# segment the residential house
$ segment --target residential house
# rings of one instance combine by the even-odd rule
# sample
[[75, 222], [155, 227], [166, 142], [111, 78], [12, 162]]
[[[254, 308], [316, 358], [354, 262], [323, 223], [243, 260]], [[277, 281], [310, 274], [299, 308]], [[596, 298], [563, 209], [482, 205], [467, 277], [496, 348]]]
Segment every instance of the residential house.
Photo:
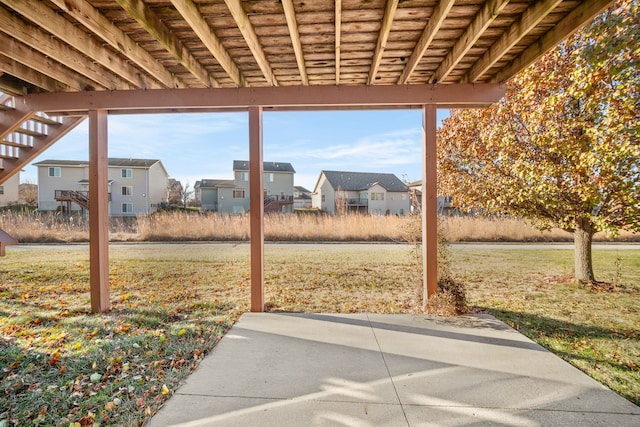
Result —
[[[422, 180], [418, 180], [408, 184], [408, 186], [411, 198], [411, 212], [418, 211], [421, 209], [422, 197]], [[439, 215], [450, 215], [458, 211], [452, 204], [452, 197], [448, 196], [437, 196], [437, 209]]]
[[312, 195], [312, 206], [329, 213], [339, 213], [355, 212], [379, 215], [407, 215], [410, 209], [410, 200], [407, 186], [393, 174], [386, 173], [345, 172], [341, 171], [321, 171]]
[[235, 184], [235, 180], [213, 179], [204, 179], [196, 182], [196, 200], [198, 200], [199, 205], [203, 211], [233, 212], [233, 205]]
[[[150, 159], [136, 159], [108, 158], [108, 167], [109, 214], [113, 216], [132, 216], [152, 213], [167, 202], [167, 190], [169, 182], [169, 175], [160, 160]], [[34, 164], [38, 169], [38, 209], [45, 211], [82, 211], [88, 209], [89, 171], [89, 165], [87, 161], [64, 160], [46, 160]]]
[[[243, 213], [249, 211], [249, 197], [250, 193], [249, 184], [249, 162], [242, 160], [233, 160], [234, 180], [210, 179], [205, 179], [196, 182], [196, 200], [204, 211], [215, 211], [223, 213]], [[294, 187], [293, 182], [295, 171], [291, 163], [275, 162], [263, 162], [264, 212], [293, 213]]]
[[294, 186], [294, 192], [293, 194], [294, 198], [293, 209], [308, 209], [312, 207], [312, 192], [302, 186]]
[[0, 186], [0, 207], [11, 205], [18, 204], [19, 200], [20, 172], [18, 172], [2, 184]]

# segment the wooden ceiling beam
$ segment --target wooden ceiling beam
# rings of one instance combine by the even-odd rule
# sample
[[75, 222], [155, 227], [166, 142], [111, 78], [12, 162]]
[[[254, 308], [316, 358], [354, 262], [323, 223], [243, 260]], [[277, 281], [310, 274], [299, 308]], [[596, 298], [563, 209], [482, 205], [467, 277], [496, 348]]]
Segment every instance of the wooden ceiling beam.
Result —
[[171, 88], [188, 87], [185, 83], [171, 73], [146, 51], [139, 46], [128, 36], [103, 15], [89, 3], [85, 0], [50, 0], [56, 5], [79, 22], [138, 66], [156, 79], [166, 87]]
[[441, 0], [435, 8], [431, 16], [406, 65], [397, 83], [400, 84], [406, 84], [426, 51], [431, 44], [434, 38], [454, 4], [456, 0]]
[[336, 85], [340, 85], [340, 77], [341, 55], [341, 29], [342, 7], [342, 0], [335, 0], [335, 77]]
[[225, 71], [238, 87], [249, 86], [233, 60], [209, 25], [204, 18], [192, 0], [171, 0], [174, 6], [193, 30], [202, 42]]
[[224, 0], [246, 42], [267, 82], [273, 86], [278, 86], [278, 82], [272, 71], [271, 66], [266, 57], [266, 55], [260, 44], [259, 40], [254, 28], [249, 19], [247, 14], [243, 8], [240, 0]]
[[37, 82], [47, 84], [53, 91], [57, 91], [56, 85], [51, 85], [51, 81], [47, 79], [37, 78], [36, 72], [49, 77], [73, 90], [80, 91], [88, 89], [95, 89], [96, 84], [70, 69], [56, 62], [51, 58], [0, 32], [0, 54], [8, 58], [12, 59], [33, 70], [33, 72], [26, 74], [25, 67], [13, 66], [14, 71], [23, 71], [25, 80], [33, 84]]
[[[0, 70], [3, 70], [5, 73], [25, 82], [29, 83], [46, 91], [53, 92], [62, 92], [70, 90], [70, 87], [58, 81], [12, 59], [0, 53]], [[0, 89], [4, 92], [11, 92], [12, 95], [24, 95], [26, 91], [26, 87], [9, 84], [3, 81], [0, 84]]]
[[508, 4], [510, 0], [488, 0], [476, 15], [461, 37], [457, 39], [452, 49], [447, 55], [436, 71], [429, 80], [429, 83], [441, 82], [448, 76], [486, 30]]
[[525, 68], [545, 53], [549, 51], [589, 22], [611, 4], [613, 0], [593, 0], [581, 3], [554, 26], [535, 43], [531, 45], [526, 49], [506, 67], [501, 70], [493, 77], [492, 81], [505, 81], [513, 76]]
[[[74, 85], [68, 80], [63, 80], [64, 85], [71, 86], [76, 90], [86, 90], [87, 88], [130, 89], [135, 88], [130, 83], [110, 73], [105, 73], [104, 68], [87, 61], [86, 57], [58, 39], [36, 26], [29, 24], [6, 9], [0, 7], [0, 28], [14, 39], [40, 52], [46, 57], [56, 61], [77, 73], [78, 84]], [[16, 51], [16, 55], [6, 55], [13, 58], [18, 55]], [[86, 76], [86, 79], [80, 77], [80, 75]], [[14, 58], [21, 62], [21, 58]], [[24, 51], [29, 50], [25, 47]]]
[[177, 37], [175, 37], [154, 11], [147, 7], [143, 1], [139, 0], [116, 0], [116, 2], [174, 57], [183, 66], [203, 84], [207, 87], [219, 87], [218, 83], [198, 61]]
[[300, 38], [294, 9], [293, 0], [281, 0], [291, 39], [293, 46], [298, 67], [303, 85], [306, 86], [309, 84]]
[[44, 2], [32, 0], [15, 1], [11, 0], [0, 0], [4, 4], [46, 31], [52, 34], [65, 43], [71, 46], [123, 79], [128, 81], [136, 88], [161, 88], [162, 86], [152, 79], [145, 79], [140, 71], [105, 49], [99, 41], [81, 30], [47, 6]]
[[525, 36], [532, 30], [550, 13], [564, 0], [543, 0], [526, 9], [519, 20], [513, 23], [509, 28], [470, 69], [463, 79], [463, 83], [475, 82], [485, 73]]
[[391, 108], [398, 107], [418, 108], [425, 104], [436, 104], [444, 108], [454, 105], [458, 108], [484, 106], [499, 100], [504, 94], [505, 86], [498, 84], [471, 84], [425, 85], [321, 86], [295, 86], [205, 89], [174, 89], [152, 90], [75, 92], [32, 94], [21, 97], [30, 110], [54, 114], [60, 112], [72, 113], [77, 112], [83, 113], [91, 109], [121, 110], [135, 113], [149, 109], [229, 109], [234, 108], [241, 110], [253, 106], [278, 109], [283, 108], [294, 110], [310, 107], [314, 108], [337, 109], [354, 107], [362, 109], [385, 107]]
[[387, 0], [383, 20], [381, 26], [375, 51], [373, 56], [367, 84], [371, 85], [375, 83], [375, 80], [386, 45], [393, 22], [399, 1], [400, 0]]

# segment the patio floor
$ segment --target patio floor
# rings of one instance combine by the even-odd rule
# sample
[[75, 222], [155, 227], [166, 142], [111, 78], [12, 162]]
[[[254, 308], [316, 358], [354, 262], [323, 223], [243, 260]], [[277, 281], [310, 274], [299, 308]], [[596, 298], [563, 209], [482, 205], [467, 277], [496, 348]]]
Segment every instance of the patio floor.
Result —
[[342, 426], [507, 425], [530, 426], [545, 425], [640, 426], [640, 407], [636, 406], [493, 317], [479, 314], [448, 318], [420, 315], [248, 313], [243, 315], [185, 383], [150, 422], [148, 426]]

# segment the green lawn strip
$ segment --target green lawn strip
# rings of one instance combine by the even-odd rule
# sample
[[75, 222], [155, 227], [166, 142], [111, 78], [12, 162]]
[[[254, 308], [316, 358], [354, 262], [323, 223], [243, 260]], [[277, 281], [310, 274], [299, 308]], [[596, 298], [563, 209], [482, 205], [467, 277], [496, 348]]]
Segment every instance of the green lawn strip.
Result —
[[[150, 418], [240, 315], [249, 309], [250, 263], [248, 246], [209, 248], [194, 245], [162, 248], [111, 249], [111, 313], [104, 315], [89, 315], [88, 251], [73, 249], [50, 251], [9, 252], [0, 264], [0, 409], [0, 419], [9, 424], [62, 425], [88, 421], [105, 425], [136, 425]], [[470, 303], [487, 310], [637, 404], [640, 400], [639, 356], [640, 316], [640, 257], [637, 251], [595, 251], [596, 272], [603, 280], [617, 280], [619, 287], [613, 292], [605, 292], [567, 280], [572, 264], [571, 250], [482, 250], [461, 248], [451, 252], [451, 270], [467, 284]], [[267, 247], [265, 255], [265, 298], [271, 310], [315, 312], [361, 312], [398, 313], [414, 311], [418, 274], [410, 251], [397, 246], [361, 247], [329, 245], [314, 247]]]

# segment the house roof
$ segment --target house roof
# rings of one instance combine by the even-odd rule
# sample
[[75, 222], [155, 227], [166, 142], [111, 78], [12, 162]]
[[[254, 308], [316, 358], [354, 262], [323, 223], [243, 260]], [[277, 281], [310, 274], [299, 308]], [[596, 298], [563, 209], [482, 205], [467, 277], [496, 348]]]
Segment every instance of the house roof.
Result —
[[[121, 158], [108, 158], [108, 165], [111, 167], [133, 167], [148, 168], [157, 163], [161, 160], [153, 159], [143, 159]], [[49, 159], [32, 164], [35, 166], [55, 166], [84, 167], [89, 165], [89, 161], [75, 160], [57, 160]]]
[[335, 190], [340, 189], [346, 191], [361, 191], [366, 190], [377, 184], [391, 192], [407, 192], [407, 187], [396, 175], [389, 173], [377, 173], [357, 172], [335, 171], [324, 171], [320, 171]]
[[294, 186], [294, 188], [298, 191], [302, 193], [310, 193], [312, 192], [302, 186]]
[[231, 187], [229, 188], [235, 187], [235, 180], [213, 179], [202, 179], [201, 181], [197, 181], [200, 183], [199, 187], [200, 189], [205, 188], [210, 188]]
[[[295, 173], [295, 170], [291, 164], [292, 163], [276, 162], [263, 162], [263, 168], [264, 172], [286, 172]], [[233, 160], [233, 171], [249, 171], [249, 162], [244, 160]]]

